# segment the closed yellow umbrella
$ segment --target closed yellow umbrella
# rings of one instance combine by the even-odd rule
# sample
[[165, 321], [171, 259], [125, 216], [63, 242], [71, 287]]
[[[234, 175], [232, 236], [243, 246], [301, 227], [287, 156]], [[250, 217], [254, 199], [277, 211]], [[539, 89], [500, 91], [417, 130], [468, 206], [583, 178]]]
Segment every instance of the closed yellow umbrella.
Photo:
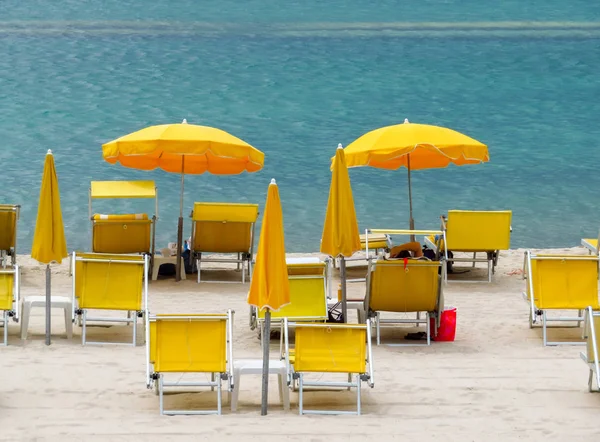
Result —
[[51, 280], [50, 263], [54, 262], [61, 263], [63, 258], [68, 256], [61, 209], [59, 187], [52, 152], [48, 150], [45, 160], [41, 186], [38, 210], [31, 254], [32, 258], [43, 264], [47, 264], [46, 271], [46, 344], [50, 346], [50, 335], [51, 325], [50, 321], [51, 303]]
[[263, 347], [263, 379], [261, 415], [267, 415], [268, 388], [270, 325], [271, 310], [276, 311], [288, 304], [290, 300], [290, 293], [285, 253], [283, 217], [278, 188], [274, 179], [269, 184], [256, 259], [247, 300], [248, 304], [254, 306], [259, 310], [265, 310], [264, 326], [262, 331]]
[[410, 175], [411, 170], [439, 168], [444, 168], [451, 164], [460, 165], [477, 164], [489, 161], [489, 155], [487, 146], [474, 139], [453, 130], [438, 126], [409, 123], [406, 118], [403, 124], [383, 127], [364, 134], [345, 148], [347, 167], [354, 167], [367, 166], [378, 168], [394, 170], [405, 166], [408, 170], [409, 199], [410, 211], [410, 228], [414, 230], [414, 222], [412, 214], [412, 201]]
[[171, 124], [151, 126], [121, 137], [102, 146], [103, 158], [111, 164], [119, 163], [126, 167], [142, 170], [162, 169], [168, 172], [181, 174], [180, 211], [178, 225], [176, 279], [180, 280], [180, 259], [182, 243], [184, 174], [202, 174], [206, 172], [219, 175], [231, 175], [245, 172], [255, 172], [263, 168], [264, 154], [246, 142], [220, 129], [206, 126], [192, 125], [183, 120], [182, 124]]
[[340, 277], [342, 285], [342, 321], [347, 322], [346, 286], [345, 265], [345, 257], [350, 257], [357, 251], [361, 249], [357, 220], [349, 175], [346, 162], [344, 149], [340, 143], [337, 148], [334, 162], [325, 221], [322, 235], [320, 251], [334, 258], [340, 256]]

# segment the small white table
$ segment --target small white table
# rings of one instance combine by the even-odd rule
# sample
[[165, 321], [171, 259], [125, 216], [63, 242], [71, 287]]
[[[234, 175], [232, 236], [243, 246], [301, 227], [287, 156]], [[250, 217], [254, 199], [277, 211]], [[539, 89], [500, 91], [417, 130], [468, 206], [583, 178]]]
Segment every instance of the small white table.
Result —
[[[233, 366], [234, 386], [231, 399], [231, 411], [236, 411], [240, 386], [240, 378], [242, 374], [262, 374], [263, 364], [262, 359], [241, 359], [239, 360], [234, 360]], [[285, 362], [280, 360], [269, 360], [269, 374], [278, 374], [279, 398], [283, 404], [284, 410], [290, 410], [289, 391], [287, 384], [287, 372]]]
[[[154, 259], [152, 271], [152, 280], [157, 280], [158, 276], [159, 267], [163, 264], [176, 264], [177, 260], [176, 255], [170, 256], [154, 255]], [[181, 257], [181, 268], [180, 272], [182, 281], [186, 279], [185, 265], [185, 261], [183, 257]]]

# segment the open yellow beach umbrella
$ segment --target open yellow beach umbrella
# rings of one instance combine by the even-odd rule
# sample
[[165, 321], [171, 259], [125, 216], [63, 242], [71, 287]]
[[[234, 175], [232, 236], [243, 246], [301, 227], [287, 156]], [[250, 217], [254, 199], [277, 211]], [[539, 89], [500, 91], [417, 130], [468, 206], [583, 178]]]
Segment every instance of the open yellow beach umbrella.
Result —
[[269, 186], [264, 212], [257, 254], [247, 300], [248, 304], [254, 306], [259, 310], [265, 310], [264, 327], [262, 331], [263, 347], [263, 382], [261, 415], [267, 415], [268, 391], [268, 373], [270, 330], [270, 311], [276, 311], [288, 304], [290, 300], [290, 292], [285, 253], [283, 217], [278, 188], [273, 178]]
[[50, 322], [51, 302], [51, 283], [50, 262], [61, 263], [63, 258], [68, 256], [61, 209], [59, 188], [52, 151], [48, 150], [45, 160], [43, 172], [37, 216], [31, 254], [32, 258], [43, 264], [47, 264], [46, 271], [46, 344], [50, 346], [50, 334], [51, 326]]
[[219, 175], [232, 175], [244, 172], [255, 172], [262, 169], [264, 162], [264, 154], [260, 151], [244, 141], [222, 130], [211, 127], [188, 124], [184, 119], [181, 124], [171, 124], [151, 126], [121, 137], [102, 146], [103, 158], [111, 164], [119, 163], [126, 167], [143, 170], [163, 169], [168, 172], [181, 174], [180, 212], [178, 226], [176, 273], [176, 279], [180, 280], [180, 259], [182, 242], [184, 174], [202, 174], [206, 172]]
[[339, 143], [336, 153], [333, 168], [326, 215], [321, 242], [320, 251], [334, 258], [340, 257], [340, 275], [342, 291], [342, 319], [347, 322], [345, 262], [344, 257], [350, 257], [361, 248], [360, 238], [350, 180], [345, 158], [345, 151]]
[[453, 130], [438, 126], [410, 123], [406, 118], [403, 124], [383, 127], [364, 134], [345, 148], [347, 167], [354, 167], [367, 166], [378, 168], [395, 170], [405, 166], [408, 170], [409, 201], [410, 209], [410, 228], [414, 230], [414, 220], [412, 214], [412, 200], [410, 174], [412, 170], [439, 168], [444, 168], [451, 164], [460, 166], [470, 164], [477, 164], [489, 161], [489, 155], [487, 146], [476, 140]]

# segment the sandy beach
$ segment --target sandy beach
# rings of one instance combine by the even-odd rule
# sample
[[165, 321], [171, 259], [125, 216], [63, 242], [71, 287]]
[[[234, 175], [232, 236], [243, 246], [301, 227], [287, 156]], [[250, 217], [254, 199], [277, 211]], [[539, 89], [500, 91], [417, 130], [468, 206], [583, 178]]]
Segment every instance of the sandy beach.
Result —
[[[110, 345], [81, 347], [81, 329], [75, 325], [72, 341], [64, 336], [64, 319], [60, 310], [52, 311], [53, 338], [51, 347], [44, 346], [44, 309], [33, 310], [27, 342], [19, 339], [19, 324], [9, 324], [9, 346], [0, 350], [0, 370], [3, 379], [0, 394], [0, 440], [128, 440], [184, 440], [255, 441], [300, 440], [304, 441], [427, 440], [487, 441], [492, 440], [599, 440], [600, 395], [587, 393], [588, 369], [580, 359], [581, 346], [542, 347], [541, 329], [528, 329], [528, 307], [520, 295], [524, 285], [521, 274], [524, 249], [502, 252], [493, 283], [452, 283], [445, 286], [446, 305], [457, 307], [457, 330], [455, 342], [435, 342], [429, 347], [391, 347], [374, 345], [375, 389], [363, 387], [363, 416], [298, 416], [297, 393], [291, 392], [292, 409], [284, 412], [278, 399], [276, 377], [270, 377], [269, 416], [260, 417], [260, 376], [243, 376], [237, 412], [232, 413], [227, 402], [222, 416], [159, 416], [157, 396], [145, 387], [145, 353], [141, 335], [136, 348]], [[167, 277], [149, 283], [150, 313], [224, 312], [229, 308], [235, 309], [234, 358], [260, 358], [260, 346], [256, 331], [249, 330], [246, 297], [249, 284], [196, 283], [194, 274], [179, 283]], [[44, 268], [25, 256], [19, 256], [18, 261], [22, 268], [22, 296], [42, 295], [45, 287]], [[306, 404], [351, 408], [355, 397], [353, 391], [307, 393]], [[213, 406], [215, 393], [207, 392], [167, 396], [167, 406]], [[67, 260], [51, 269], [53, 294], [68, 295], [72, 292]], [[89, 333], [101, 339], [126, 340], [131, 330], [120, 325], [90, 329]], [[580, 329], [552, 329], [551, 336], [558, 339], [577, 338]], [[386, 342], [403, 340], [404, 331], [384, 330], [383, 338]], [[364, 296], [364, 282], [349, 285], [350, 296]], [[237, 273], [207, 272], [207, 277], [239, 277]], [[484, 269], [453, 277], [484, 277]], [[277, 357], [279, 340], [271, 341], [271, 358]], [[586, 255], [583, 248], [552, 250]], [[351, 270], [351, 274], [364, 275], [365, 267]]]

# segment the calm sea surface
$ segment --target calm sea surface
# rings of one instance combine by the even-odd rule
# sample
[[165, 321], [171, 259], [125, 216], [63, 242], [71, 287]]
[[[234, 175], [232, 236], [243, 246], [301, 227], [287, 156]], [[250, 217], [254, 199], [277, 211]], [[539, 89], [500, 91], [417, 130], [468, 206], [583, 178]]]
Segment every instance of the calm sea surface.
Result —
[[[30, 252], [45, 150], [54, 151], [69, 249], [89, 247], [88, 192], [90, 180], [154, 179], [159, 190], [158, 247], [175, 239], [179, 202], [179, 177], [162, 171], [142, 172], [106, 164], [101, 157], [101, 144], [149, 125], [182, 121], [219, 127], [232, 133], [266, 153], [265, 166], [261, 172], [230, 177], [186, 176], [185, 216], [197, 201], [264, 202], [270, 178], [277, 178], [283, 205], [287, 251], [318, 250], [330, 179], [329, 161], [338, 143], [347, 144], [371, 129], [404, 121], [449, 126], [489, 145], [491, 160], [488, 164], [413, 172], [413, 194], [416, 225], [420, 228], [438, 228], [438, 216], [450, 209], [513, 210], [512, 247], [576, 246], [582, 236], [597, 236], [600, 225], [600, 123], [600, 3], [578, 0], [568, 2], [555, 0], [484, 2], [478, 1], [272, 1], [260, 0], [207, 2], [194, 0], [0, 1], [0, 203], [21, 203], [19, 252]], [[408, 216], [406, 170], [390, 171], [361, 168], [350, 171], [360, 228], [406, 228]], [[120, 201], [95, 205], [97, 212], [153, 211], [150, 204]]]

